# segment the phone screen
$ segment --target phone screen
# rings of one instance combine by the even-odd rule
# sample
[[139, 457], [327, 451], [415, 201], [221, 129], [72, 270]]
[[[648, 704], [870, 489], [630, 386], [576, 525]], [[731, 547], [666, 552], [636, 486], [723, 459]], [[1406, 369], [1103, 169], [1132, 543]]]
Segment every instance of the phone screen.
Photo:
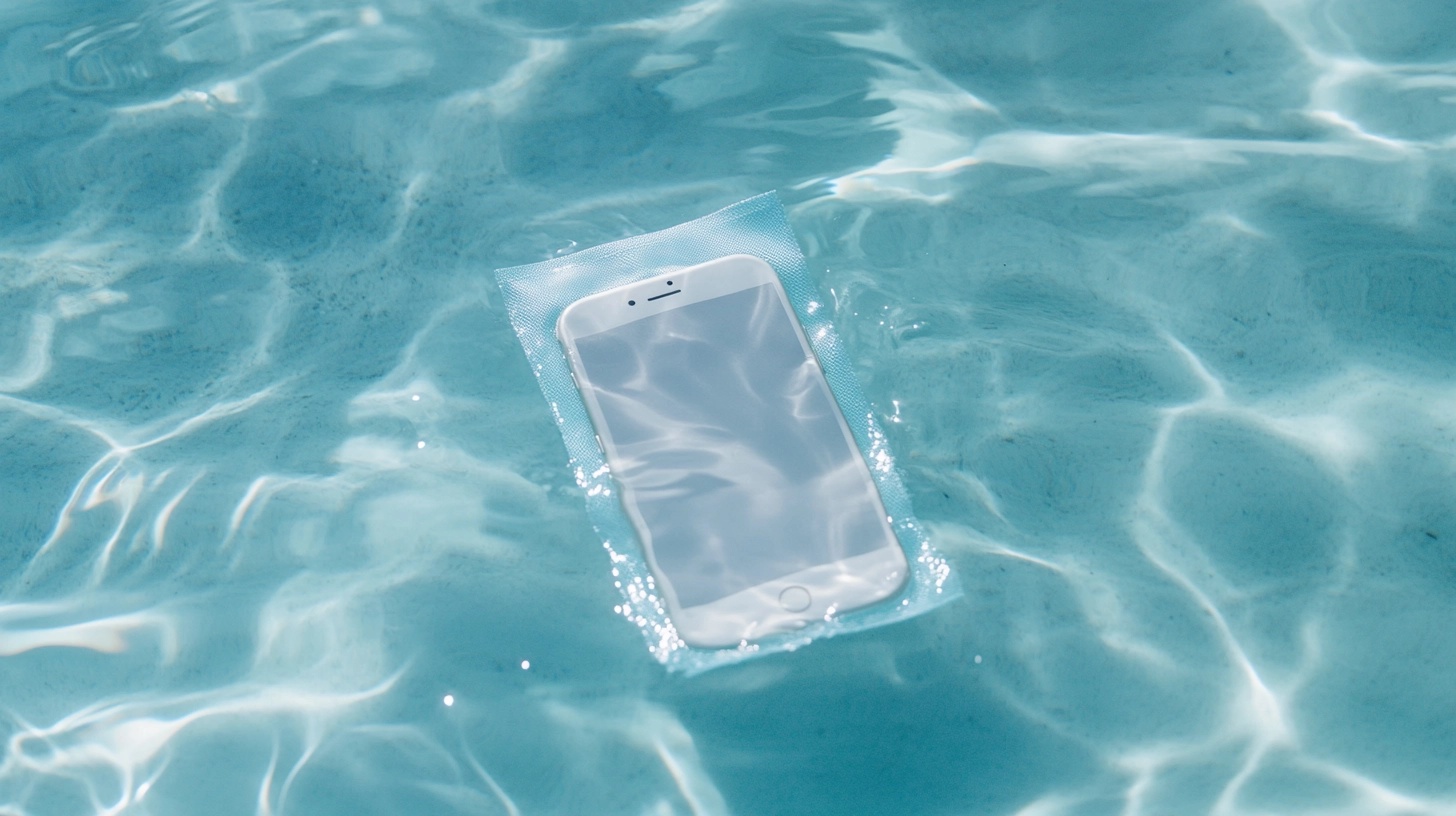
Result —
[[882, 505], [859, 452], [847, 434], [818, 366], [801, 344], [791, 315], [772, 283], [671, 309], [574, 341], [587, 388], [594, 392], [605, 428], [615, 450], [610, 465], [627, 501], [643, 521], [658, 569], [669, 580], [683, 608], [705, 604], [786, 575], [896, 544], [884, 520]]

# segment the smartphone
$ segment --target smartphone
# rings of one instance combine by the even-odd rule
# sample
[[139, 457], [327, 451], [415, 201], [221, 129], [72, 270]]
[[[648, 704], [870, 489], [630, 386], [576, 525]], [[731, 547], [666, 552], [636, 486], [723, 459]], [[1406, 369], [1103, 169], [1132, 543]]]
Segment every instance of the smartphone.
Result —
[[570, 304], [558, 319], [557, 330], [626, 513], [635, 528], [678, 633], [689, 646], [734, 646], [877, 602], [896, 594], [906, 581], [908, 566], [872, 477], [775, 271], [763, 259], [737, 254], [592, 295]]

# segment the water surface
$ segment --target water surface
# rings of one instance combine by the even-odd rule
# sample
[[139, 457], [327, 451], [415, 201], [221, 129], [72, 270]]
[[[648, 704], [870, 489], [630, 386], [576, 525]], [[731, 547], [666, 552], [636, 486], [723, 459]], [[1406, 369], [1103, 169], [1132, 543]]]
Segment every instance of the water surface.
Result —
[[[1456, 173], [1456, 7], [1446, 3], [1307, 0], [1115, 2], [455, 2], [21, 2], [0, 12], [0, 815], [170, 814], [1188, 814], [1453, 815], [1456, 798]], [[914, 621], [686, 680], [664, 675], [625, 621], [552, 422], [509, 326], [489, 270], [672, 225], [775, 187], [781, 194], [927, 525], [962, 577], [967, 599]]]

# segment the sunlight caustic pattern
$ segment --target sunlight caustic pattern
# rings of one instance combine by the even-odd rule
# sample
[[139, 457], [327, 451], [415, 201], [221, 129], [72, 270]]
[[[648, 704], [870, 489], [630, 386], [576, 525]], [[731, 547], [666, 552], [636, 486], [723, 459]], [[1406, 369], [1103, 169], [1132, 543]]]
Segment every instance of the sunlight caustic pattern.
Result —
[[[1098, 815], [1456, 816], [1456, 633], [1456, 266], [1456, 48], [1435, 33], [1456, 28], [1445, 4], [1332, 0], [1077, 4], [990, 3], [494, 2], [179, 0], [153, 3], [8, 4], [0, 21], [0, 815], [441, 813]], [[488, 271], [669, 225], [778, 187], [928, 526], [967, 582], [967, 600], [925, 619], [686, 681], [664, 677], [624, 623], [553, 428], [511, 333]]]

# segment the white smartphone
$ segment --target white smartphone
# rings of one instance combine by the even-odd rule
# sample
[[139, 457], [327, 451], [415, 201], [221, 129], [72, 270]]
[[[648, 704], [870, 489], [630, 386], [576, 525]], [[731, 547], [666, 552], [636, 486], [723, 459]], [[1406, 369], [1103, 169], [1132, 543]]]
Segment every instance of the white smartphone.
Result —
[[782, 632], [893, 596], [904, 584], [908, 570], [874, 481], [774, 270], [760, 258], [738, 254], [589, 296], [566, 307], [556, 326], [626, 512], [635, 527], [679, 635], [691, 646], [724, 647]]

